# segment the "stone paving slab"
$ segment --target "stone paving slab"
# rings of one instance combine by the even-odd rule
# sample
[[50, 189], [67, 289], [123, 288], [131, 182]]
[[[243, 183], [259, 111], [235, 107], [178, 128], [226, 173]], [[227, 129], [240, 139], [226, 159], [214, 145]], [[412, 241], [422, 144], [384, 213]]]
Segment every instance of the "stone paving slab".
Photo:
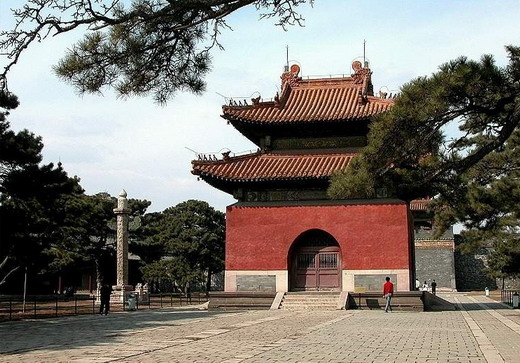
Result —
[[461, 310], [445, 312], [405, 312], [385, 313], [381, 311], [283, 311], [195, 312], [163, 310], [117, 313], [106, 316], [82, 316], [43, 320], [8, 322], [0, 324], [0, 362], [219, 362], [234, 363], [281, 362], [512, 362], [520, 363], [520, 312], [509, 309], [484, 297], [474, 297], [454, 294], [446, 298], [459, 303]]
[[[499, 362], [505, 361], [512, 362], [520, 362], [520, 326], [508, 318], [491, 309], [485, 304], [477, 302], [471, 297], [462, 297], [460, 300], [466, 303], [468, 313], [480, 328], [485, 335], [491, 345], [496, 349], [500, 356], [492, 359], [488, 359], [488, 361]], [[488, 351], [491, 348], [482, 348]]]
[[468, 361], [483, 362], [482, 355], [479, 351], [475, 340], [467, 329], [464, 320], [456, 313], [445, 313], [443, 319], [439, 319], [436, 313], [401, 313], [385, 314], [378, 311], [364, 311], [354, 313], [351, 318], [342, 320], [323, 329], [318, 330], [310, 336], [304, 337], [277, 349], [251, 359], [245, 362], [342, 362], [443, 361]]

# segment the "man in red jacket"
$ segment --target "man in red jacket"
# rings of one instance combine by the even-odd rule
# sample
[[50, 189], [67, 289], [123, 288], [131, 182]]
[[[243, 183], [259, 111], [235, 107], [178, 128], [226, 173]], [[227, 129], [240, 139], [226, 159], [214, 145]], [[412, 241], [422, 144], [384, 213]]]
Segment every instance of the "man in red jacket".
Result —
[[391, 300], [393, 293], [393, 284], [390, 280], [390, 277], [386, 277], [386, 282], [383, 286], [383, 296], [386, 300], [385, 312], [392, 311], [391, 304]]

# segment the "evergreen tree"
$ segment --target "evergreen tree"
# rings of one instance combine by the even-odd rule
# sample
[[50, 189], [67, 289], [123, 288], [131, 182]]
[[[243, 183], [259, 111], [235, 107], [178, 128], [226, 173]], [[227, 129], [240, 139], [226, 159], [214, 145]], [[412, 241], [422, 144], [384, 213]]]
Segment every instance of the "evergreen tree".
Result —
[[[54, 258], [48, 268], [55, 271], [82, 261], [92, 264], [96, 272], [96, 279], [98, 286], [104, 281], [109, 279], [104, 270], [103, 265], [107, 262], [115, 265], [116, 237], [116, 217], [113, 211], [117, 204], [117, 199], [106, 193], [99, 193], [94, 195], [68, 196], [61, 209], [62, 224], [63, 228], [57, 228], [57, 237], [45, 252]], [[140, 227], [140, 219], [150, 204], [150, 202], [143, 200], [129, 199], [129, 207], [131, 211], [129, 227], [130, 232], [129, 237], [133, 240], [135, 230]]]
[[[115, 216], [113, 210], [116, 206], [118, 200], [105, 193], [101, 193], [91, 196], [85, 195], [78, 178], [70, 178], [59, 163], [56, 167], [52, 164], [41, 165], [43, 144], [41, 138], [26, 130], [17, 132], [12, 131], [6, 117], [10, 111], [19, 105], [16, 96], [0, 91], [0, 182], [0, 285], [5, 284], [10, 276], [22, 267], [29, 267], [33, 273], [50, 273], [59, 271], [68, 266], [72, 266], [81, 261], [94, 264], [98, 283], [103, 279], [102, 262], [110, 259], [115, 262]], [[140, 218], [151, 203], [145, 200], [130, 199], [131, 218], [130, 229], [134, 232], [140, 225]]]
[[[371, 125], [367, 146], [352, 162], [347, 169], [334, 176], [328, 194], [334, 198], [374, 197], [378, 188], [386, 188], [390, 193], [408, 201], [421, 197], [435, 197], [431, 207], [436, 215], [436, 224], [439, 234], [449, 225], [459, 222], [465, 225], [466, 247], [474, 247], [489, 243], [493, 244], [497, 263], [492, 262], [496, 273], [519, 273], [520, 267], [515, 262], [520, 251], [519, 232], [520, 202], [520, 96], [520, 47], [508, 46], [509, 64], [504, 67], [497, 66], [492, 56], [484, 55], [480, 61], [472, 61], [462, 57], [441, 66], [439, 71], [428, 77], [420, 77], [403, 86], [391, 111], [377, 117]], [[448, 137], [445, 130], [454, 123], [460, 131], [460, 136]]]
[[40, 272], [46, 269], [51, 260], [44, 253], [46, 249], [54, 240], [57, 230], [63, 226], [59, 215], [66, 199], [83, 194], [78, 178], [70, 178], [59, 163], [57, 167], [52, 164], [40, 165], [42, 145], [41, 138], [26, 130], [16, 133], [9, 129], [10, 125], [6, 120], [9, 110], [16, 108], [18, 104], [16, 96], [0, 91], [0, 152], [0, 285], [5, 284], [10, 276], [21, 267], [30, 267], [33, 272]]
[[147, 227], [149, 236], [145, 241], [146, 247], [150, 246], [155, 253], [154, 259], [148, 258], [144, 260], [148, 263], [142, 269], [145, 278], [149, 281], [169, 281], [177, 284], [186, 289], [191, 284], [201, 282], [205, 283], [206, 291], [210, 291], [211, 277], [214, 273], [222, 271], [224, 263], [225, 215], [221, 212], [217, 211], [205, 202], [196, 200], [190, 200], [167, 209], [159, 214], [153, 214]]

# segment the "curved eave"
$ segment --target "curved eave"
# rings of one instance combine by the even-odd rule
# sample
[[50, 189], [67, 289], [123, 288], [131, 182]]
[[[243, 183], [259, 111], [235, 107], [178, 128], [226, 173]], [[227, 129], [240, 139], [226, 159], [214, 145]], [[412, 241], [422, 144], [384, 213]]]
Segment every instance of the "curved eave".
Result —
[[195, 169], [191, 172], [204, 180], [204, 181], [213, 180], [217, 180], [222, 182], [235, 183], [247, 183], [280, 182], [300, 181], [321, 180], [325, 181], [331, 177], [330, 175], [322, 176], [309, 176], [287, 177], [258, 178], [228, 178], [208, 173], [200, 172], [199, 174]]
[[282, 184], [285, 188], [291, 184], [312, 183], [326, 183], [330, 178], [329, 176], [317, 177], [280, 178], [266, 178], [244, 179], [234, 179], [216, 176], [211, 174], [204, 173], [198, 174], [193, 171], [191, 172], [196, 175], [211, 186], [229, 194], [233, 194], [234, 191], [239, 188], [247, 188], [248, 186], [252, 187], [261, 183], [264, 187], [269, 184]]
[[235, 122], [244, 123], [254, 125], [267, 125], [271, 126], [300, 125], [327, 124], [348, 123], [358, 121], [362, 121], [364, 120], [369, 121], [374, 115], [364, 116], [345, 118], [331, 119], [327, 118], [322, 118], [307, 120], [297, 120], [299, 119], [289, 120], [276, 121], [266, 120], [257, 120], [240, 117], [236, 115], [223, 113], [221, 117], [225, 119], [234, 125]]

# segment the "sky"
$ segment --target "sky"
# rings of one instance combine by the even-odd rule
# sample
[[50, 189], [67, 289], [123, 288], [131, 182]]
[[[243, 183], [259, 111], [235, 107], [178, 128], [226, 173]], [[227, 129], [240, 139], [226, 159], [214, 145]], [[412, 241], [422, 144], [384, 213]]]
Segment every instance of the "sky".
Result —
[[[285, 31], [269, 20], [259, 20], [260, 13], [253, 7], [237, 11], [227, 19], [232, 29], [223, 31], [219, 40], [226, 50], [213, 49], [212, 70], [206, 79], [208, 88], [202, 96], [179, 92], [166, 106], [155, 105], [151, 97], [120, 99], [110, 90], [105, 90], [102, 95], [78, 95], [71, 86], [59, 80], [52, 72], [52, 67], [81, 34], [66, 34], [35, 44], [27, 50], [9, 75], [9, 90], [19, 96], [20, 106], [8, 116], [13, 130], [28, 129], [43, 138], [44, 163], [60, 161], [70, 176], [78, 175], [87, 194], [107, 192], [116, 197], [124, 187], [130, 198], [147, 199], [153, 203], [147, 211], [160, 211], [189, 199], [204, 200], [217, 209], [224, 211], [226, 206], [236, 202], [231, 196], [212, 187], [191, 174], [191, 161], [196, 157], [193, 152], [216, 153], [226, 148], [236, 153], [257, 148], [220, 116], [225, 99], [221, 96], [247, 98], [257, 91], [264, 98], [272, 98], [278, 89], [288, 46], [290, 62], [298, 62], [303, 76], [350, 74], [352, 61], [363, 55], [363, 41], [366, 40], [366, 56], [370, 63], [375, 92], [382, 90], [396, 92], [405, 83], [416, 77], [430, 75], [443, 63], [461, 56], [476, 60], [483, 54], [493, 54], [499, 66], [507, 63], [504, 45], [520, 45], [520, 1], [443, 0], [431, 1], [403, 0], [390, 1], [316, 0], [313, 6], [301, 6], [299, 10], [305, 19], [305, 27], [294, 26]], [[0, 0], [0, 30], [8, 29], [13, 24], [9, 9], [21, 4], [24, 0]], [[0, 66], [5, 65], [5, 58], [0, 58]]]

